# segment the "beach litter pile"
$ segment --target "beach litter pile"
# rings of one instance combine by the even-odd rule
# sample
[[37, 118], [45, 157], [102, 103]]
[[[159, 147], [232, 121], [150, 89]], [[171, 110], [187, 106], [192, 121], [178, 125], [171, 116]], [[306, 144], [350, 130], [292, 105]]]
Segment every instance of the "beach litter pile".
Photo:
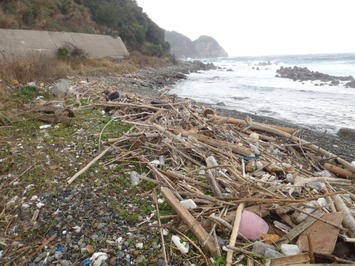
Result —
[[[138, 186], [141, 180], [154, 183], [159, 192], [152, 191], [152, 198], [156, 204], [160, 232], [165, 262], [168, 266], [170, 257], [176, 254], [199, 257], [202, 264], [211, 265], [220, 259], [229, 266], [244, 263], [251, 265], [291, 265], [311, 263], [354, 263], [355, 221], [354, 189], [355, 165], [299, 137], [300, 133], [294, 129], [258, 123], [251, 121], [219, 116], [213, 110], [189, 101], [177, 101], [172, 95], [156, 99], [127, 94], [110, 101], [95, 104], [95, 108], [103, 110], [113, 116], [109, 123], [122, 123], [131, 125], [130, 130], [120, 138], [110, 139], [101, 144], [102, 152], [80, 171], [68, 179], [68, 185], [106, 154], [113, 151], [117, 154], [114, 161], [121, 162], [136, 161], [145, 166], [146, 174], [131, 173], [131, 184]], [[167, 203], [175, 213], [171, 215], [159, 215], [159, 201]], [[166, 235], [167, 230], [173, 234], [170, 240]]]

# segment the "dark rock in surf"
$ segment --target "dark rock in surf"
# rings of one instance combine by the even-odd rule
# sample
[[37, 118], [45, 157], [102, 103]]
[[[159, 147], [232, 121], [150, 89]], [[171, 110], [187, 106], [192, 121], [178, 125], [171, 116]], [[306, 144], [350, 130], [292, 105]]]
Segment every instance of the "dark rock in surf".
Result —
[[183, 73], [176, 73], [175, 78], [178, 79], [185, 79], [188, 77]]
[[296, 81], [320, 81], [322, 82], [318, 85], [327, 85], [324, 83], [328, 83], [333, 86], [336, 86], [340, 84], [340, 81], [349, 81], [346, 86], [350, 87], [353, 86], [355, 87], [355, 81], [353, 77], [351, 76], [334, 76], [315, 71], [312, 71], [305, 67], [299, 67], [295, 66], [293, 67], [283, 67], [279, 68], [276, 72], [276, 77], [293, 79], [291, 80]]
[[332, 80], [330, 84], [332, 86], [338, 86], [340, 83], [340, 81], [338, 80]]
[[347, 128], [341, 128], [337, 133], [338, 136], [344, 139], [345, 139], [355, 142], [355, 129]]
[[351, 80], [353, 81], [349, 81], [349, 82], [345, 84], [345, 87], [350, 88], [355, 88], [355, 80]]

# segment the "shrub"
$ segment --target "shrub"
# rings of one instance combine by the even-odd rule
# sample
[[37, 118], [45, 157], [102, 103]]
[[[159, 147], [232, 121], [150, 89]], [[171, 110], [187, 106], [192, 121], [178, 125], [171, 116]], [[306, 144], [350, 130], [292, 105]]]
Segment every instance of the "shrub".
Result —
[[76, 47], [75, 46], [71, 52], [71, 56], [73, 57], [86, 58], [87, 56], [87, 54], [83, 49]]
[[150, 44], [146, 44], [143, 48], [142, 50], [143, 54], [150, 56], [161, 57], [165, 56], [164, 55], [164, 50], [160, 45]]
[[81, 58], [85, 58], [87, 57], [87, 53], [82, 49], [70, 44], [69, 44], [64, 47], [58, 48], [57, 52], [57, 56], [60, 58], [74, 57]]
[[58, 48], [57, 52], [57, 56], [60, 57], [65, 57], [69, 56], [70, 53], [68, 49], [63, 47], [64, 48]]

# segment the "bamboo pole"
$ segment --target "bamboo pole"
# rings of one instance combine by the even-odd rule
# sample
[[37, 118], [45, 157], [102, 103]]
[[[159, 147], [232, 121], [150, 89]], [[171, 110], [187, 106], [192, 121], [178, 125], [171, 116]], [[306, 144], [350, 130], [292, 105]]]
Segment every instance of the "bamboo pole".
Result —
[[[236, 240], [238, 235], [240, 225], [242, 213], [245, 205], [244, 203], [240, 203], [238, 207], [236, 212], [235, 221], [234, 219], [233, 229], [230, 237], [229, 246], [234, 247], [235, 247]], [[233, 251], [231, 248], [227, 253], [227, 266], [231, 266], [232, 264], [233, 255]]]

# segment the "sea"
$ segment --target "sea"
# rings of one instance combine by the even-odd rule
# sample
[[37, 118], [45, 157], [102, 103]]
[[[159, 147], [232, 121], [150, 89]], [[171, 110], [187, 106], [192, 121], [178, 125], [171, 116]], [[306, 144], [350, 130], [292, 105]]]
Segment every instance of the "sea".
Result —
[[212, 104], [222, 108], [244, 112], [262, 116], [266, 116], [286, 121], [319, 131], [334, 134], [341, 128], [355, 128], [355, 88], [346, 88], [341, 84], [337, 86], [324, 85], [319, 87], [321, 81], [310, 81], [300, 82], [289, 79], [276, 77], [276, 71], [282, 66], [287, 67], [292, 66], [306, 67], [311, 70], [338, 76], [355, 76], [355, 54], [320, 54], [316, 55], [295, 55], [252, 57], [239, 57], [208, 59], [201, 60], [207, 63], [212, 63], [221, 68], [216, 70], [202, 71], [188, 75], [187, 79], [178, 83], [171, 89], [170, 93], [189, 98], [204, 103]]

